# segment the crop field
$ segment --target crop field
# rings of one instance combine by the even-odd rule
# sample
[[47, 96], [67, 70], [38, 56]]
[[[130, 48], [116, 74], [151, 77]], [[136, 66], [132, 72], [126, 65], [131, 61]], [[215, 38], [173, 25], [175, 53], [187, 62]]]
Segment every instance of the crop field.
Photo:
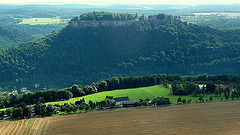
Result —
[[27, 126], [29, 121], [28, 119], [23, 119], [25, 120], [12, 121], [0, 122], [0, 135], [23, 135], [24, 132]]
[[53, 24], [57, 24], [65, 22], [64, 23], [68, 22], [67, 21], [67, 20], [55, 18], [31, 18], [27, 19], [23, 19], [23, 21], [18, 24], [23, 24], [38, 25]]
[[[171, 94], [171, 91], [158, 85], [154, 85], [156, 86], [142, 87], [138, 88], [126, 89], [110, 91], [101, 92], [89, 95], [83, 96], [84, 97], [73, 98], [69, 100], [64, 101], [52, 102], [46, 103], [49, 104], [57, 104], [61, 105], [65, 103], [76, 103], [74, 102], [83, 98], [84, 98], [87, 104], [89, 100], [92, 100], [94, 102], [98, 101], [99, 102], [105, 99], [106, 96], [110, 96], [117, 97], [127, 96], [131, 99], [133, 98], [139, 101], [139, 99], [141, 99], [145, 100], [147, 98], [152, 99], [163, 96], [171, 99], [169, 100], [174, 104], [178, 103], [177, 102], [177, 99], [179, 96]], [[189, 96], [181, 96], [182, 99], [186, 99], [187, 100], [192, 99], [192, 102], [197, 102], [199, 97]], [[211, 98], [209, 97], [212, 96], [213, 96], [213, 101], [217, 101], [221, 99], [220, 98], [215, 96], [212, 94], [213, 95], [204, 96], [204, 100]]]
[[228, 101], [226, 102], [198, 103], [194, 104], [178, 105], [163, 107], [156, 107], [134, 108], [123, 109], [109, 110], [76, 114], [66, 115], [62, 115], [51, 117], [41, 118], [37, 118], [30, 131], [29, 134], [71, 134], [75, 135], [79, 134], [83, 135], [100, 134], [115, 134], [120, 135], [125, 134], [129, 135], [142, 134], [151, 134], [155, 135], [162, 134], [189, 134], [200, 135], [204, 134], [219, 135], [223, 135], [230, 134], [228, 135], [240, 134], [240, 128], [239, 130], [240, 122], [240, 111], [239, 107], [240, 105], [240, 101]]
[[240, 13], [236, 13], [224, 12], [211, 12], [207, 13], [193, 13], [191, 14], [198, 15], [216, 15], [217, 14], [222, 15], [235, 16], [240, 16]]

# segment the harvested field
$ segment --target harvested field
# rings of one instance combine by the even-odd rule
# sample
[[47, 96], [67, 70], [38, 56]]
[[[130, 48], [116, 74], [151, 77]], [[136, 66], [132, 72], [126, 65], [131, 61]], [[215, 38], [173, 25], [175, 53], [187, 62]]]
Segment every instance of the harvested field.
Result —
[[29, 120], [27, 119], [23, 120], [13, 121], [1, 122], [0, 123], [0, 135], [23, 135], [24, 132], [28, 124]]
[[31, 129], [29, 130], [28, 134], [37, 135], [46, 134], [45, 131], [47, 129], [47, 125], [49, 125], [48, 122], [49, 122], [49, 118], [47, 117], [45, 118], [37, 118], [34, 122]]
[[[107, 134], [121, 135], [152, 134], [158, 135], [161, 134], [188, 134], [201, 135], [199, 134], [223, 135], [230, 134], [228, 135], [236, 134], [240, 134], [240, 101], [230, 101], [226, 102], [202, 103], [182, 105], [177, 105], [165, 107], [156, 107], [136, 108], [122, 109], [101, 111], [95, 112], [91, 112], [79, 114], [65, 115], [55, 116], [53, 117], [37, 118], [34, 122], [29, 134], [44, 134], [48, 135], [55, 134], [66, 134], [83, 135], [100, 134], [98, 135]], [[4, 129], [8, 127], [5, 122], [1, 123], [5, 125]], [[12, 122], [8, 122], [11, 128], [11, 123], [17, 122], [16, 121]], [[2, 129], [0, 127], [0, 132]]]
[[34, 124], [31, 130], [31, 134], [35, 134], [36, 132], [44, 134], [79, 134], [83, 135], [96, 134], [125, 134], [129, 135], [134, 134], [181, 134], [210, 134], [215, 135], [224, 134], [240, 134], [240, 101], [228, 101], [230, 102], [225, 102], [205, 103], [197, 104], [179, 105], [164, 107], [137, 108], [121, 109], [110, 111], [111, 110], [106, 111], [92, 112], [80, 114], [66, 115], [45, 118], [41, 119], [37, 119], [39, 124]]

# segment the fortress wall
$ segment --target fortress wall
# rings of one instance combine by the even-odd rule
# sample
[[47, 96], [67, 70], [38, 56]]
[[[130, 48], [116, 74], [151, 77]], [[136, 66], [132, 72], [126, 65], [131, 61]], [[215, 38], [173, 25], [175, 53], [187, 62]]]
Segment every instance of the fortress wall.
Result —
[[137, 21], [133, 20], [128, 20], [112, 21], [69, 21], [68, 25], [74, 27], [92, 27], [107, 26], [111, 26], [115, 27], [127, 25], [130, 25], [135, 22], [139, 24], [139, 25], [143, 25], [145, 23], [150, 23], [154, 25], [155, 26], [166, 24], [179, 24], [181, 23], [186, 24], [186, 22], [182, 22], [182, 21], [178, 19], [175, 19], [171, 20], [153, 20], [149, 21], [145, 20], [141, 20]]

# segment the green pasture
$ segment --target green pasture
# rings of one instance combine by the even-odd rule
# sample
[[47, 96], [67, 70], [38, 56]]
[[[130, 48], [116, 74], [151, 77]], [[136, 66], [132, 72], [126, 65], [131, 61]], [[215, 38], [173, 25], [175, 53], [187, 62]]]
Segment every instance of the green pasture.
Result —
[[66, 23], [66, 20], [57, 18], [31, 18], [27, 19], [23, 19], [23, 21], [18, 24], [23, 24], [38, 25], [52, 24], [56, 24], [63, 23], [62, 21], [65, 21]]
[[[68, 100], [64, 101], [52, 102], [46, 103], [49, 104], [57, 104], [61, 105], [65, 103], [76, 103], [74, 102], [83, 98], [84, 98], [87, 104], [89, 100], [92, 100], [94, 102], [99, 101], [97, 102], [104, 100], [106, 96], [120, 97], [127, 96], [131, 99], [133, 98], [139, 101], [139, 99], [143, 99], [144, 100], [147, 98], [153, 99], [155, 98], [164, 96], [165, 97], [170, 98], [170, 101], [174, 104], [176, 104], [179, 97], [181, 97], [181, 99], [185, 99], [187, 100], [191, 99], [192, 100], [191, 102], [197, 102], [199, 97], [195, 97], [190, 95], [188, 96], [179, 96], [171, 94], [171, 92], [170, 90], [165, 88], [158, 85], [154, 85], [156, 86], [144, 87], [138, 88], [126, 89], [110, 91], [101, 92], [89, 95], [84, 96], [82, 97], [72, 98]], [[217, 97], [212, 94], [210, 95], [204, 96], [204, 100], [208, 99], [209, 101], [210, 96], [213, 96], [213, 101], [217, 101], [221, 99], [220, 97]], [[225, 100], [225, 98], [222, 99]]]
[[0, 111], [4, 111], [9, 108], [2, 108], [4, 109], [0, 109]]

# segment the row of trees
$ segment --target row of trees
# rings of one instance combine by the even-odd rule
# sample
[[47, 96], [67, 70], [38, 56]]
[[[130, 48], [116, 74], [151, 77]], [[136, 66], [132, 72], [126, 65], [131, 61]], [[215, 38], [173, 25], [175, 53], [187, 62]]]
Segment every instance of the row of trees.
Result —
[[33, 93], [29, 93], [21, 95], [22, 94], [12, 95], [4, 97], [0, 97], [0, 107], [3, 108], [13, 107], [13, 106], [22, 102], [23, 102], [28, 105], [32, 104], [36, 104], [39, 101], [43, 102], [42, 103], [46, 102], [50, 102], [62, 100], [67, 100], [73, 97], [72, 93], [66, 90], [48, 90], [44, 91], [37, 91]]
[[[227, 100], [230, 98], [233, 100], [235, 98], [237, 98], [237, 100], [240, 96], [240, 84], [238, 84], [224, 85], [224, 88], [221, 88], [221, 81], [218, 81], [215, 83], [211, 81], [204, 83], [203, 87], [200, 89], [198, 85], [193, 82], [187, 82], [175, 81], [171, 83], [172, 87], [172, 90], [173, 94], [178, 95], [187, 95], [191, 94], [195, 96], [200, 95], [199, 100], [200, 101], [204, 100], [203, 99], [202, 96], [204, 96], [206, 94], [210, 94], [212, 93], [216, 95], [216, 96], [223, 97]], [[213, 100], [212, 99], [212, 97], [210, 97], [209, 101]], [[218, 89], [216, 89], [216, 86], [218, 86]], [[181, 99], [180, 101], [177, 102], [181, 102]]]
[[144, 20], [144, 15], [140, 16], [138, 16], [138, 14], [121, 13], [117, 13], [103, 12], [94, 12], [96, 11], [89, 13], [81, 14], [79, 18], [77, 17], [73, 18], [72, 21], [84, 20], [89, 21], [93, 21], [110, 20], [133, 20], [139, 18], [140, 20]]
[[[178, 74], [174, 75], [159, 74], [155, 74], [153, 75], [142, 76], [120, 77], [115, 77], [104, 80], [99, 81], [90, 85], [87, 85], [83, 87], [82, 85], [73, 85], [72, 87], [66, 88], [63, 90], [67, 90], [72, 93], [74, 97], [77, 97], [95, 93], [98, 92], [114, 90], [119, 89], [134, 88], [147, 86], [151, 86], [159, 84], [161, 84], [167, 88], [169, 83], [172, 83], [172, 86], [173, 94], [182, 95], [186, 95], [193, 94], [195, 95], [209, 93], [214, 93], [215, 91], [215, 84], [223, 84], [226, 82], [238, 82], [240, 78], [240, 75], [210, 75], [204, 74], [196, 76], [182, 76]], [[196, 84], [196, 83], [201, 84], [206, 84], [206, 89], [205, 87], [202, 91]]]
[[160, 14], [156, 15], [156, 17], [154, 17], [151, 15], [145, 17], [145, 15], [143, 14], [139, 16], [136, 12], [136, 14], [124, 13], [118, 13], [102, 12], [98, 12], [94, 11], [89, 13], [81, 14], [80, 17], [75, 17], [70, 20], [73, 21], [83, 20], [88, 21], [98, 21], [107, 20], [111, 21], [116, 20], [136, 20], [134, 19], [144, 20], [146, 19], [151, 20], [155, 19], [162, 20], [172, 20], [173, 18], [173, 16], [172, 15]]
[[[239, 75], [209, 75], [205, 74], [196, 76], [183, 76], [176, 74], [177, 75], [155, 74], [153, 75], [142, 76], [120, 77], [115, 77], [104, 80], [99, 81], [90, 85], [83, 86], [79, 84], [80, 85], [74, 85], [70, 87], [58, 90], [37, 91], [33, 93], [29, 93], [21, 95], [10, 95], [10, 97], [0, 97], [0, 108], [8, 107], [12, 107], [16, 104], [22, 102], [22, 101], [27, 104], [35, 104], [40, 98], [42, 103], [55, 101], [62, 100], [67, 100], [73, 97], [78, 97], [98, 92], [114, 90], [118, 89], [133, 88], [148, 86], [152, 86], [154, 85], [161, 84], [166, 87], [168, 87], [168, 84], [171, 83], [172, 87], [173, 94], [180, 95], [187, 95], [192, 94], [196, 95], [208, 93], [216, 93], [215, 88], [215, 84], [221, 84], [225, 81], [239, 81]], [[206, 84], [206, 89], [201, 89], [195, 84], [197, 83]], [[222, 92], [220, 90], [218, 93]]]

